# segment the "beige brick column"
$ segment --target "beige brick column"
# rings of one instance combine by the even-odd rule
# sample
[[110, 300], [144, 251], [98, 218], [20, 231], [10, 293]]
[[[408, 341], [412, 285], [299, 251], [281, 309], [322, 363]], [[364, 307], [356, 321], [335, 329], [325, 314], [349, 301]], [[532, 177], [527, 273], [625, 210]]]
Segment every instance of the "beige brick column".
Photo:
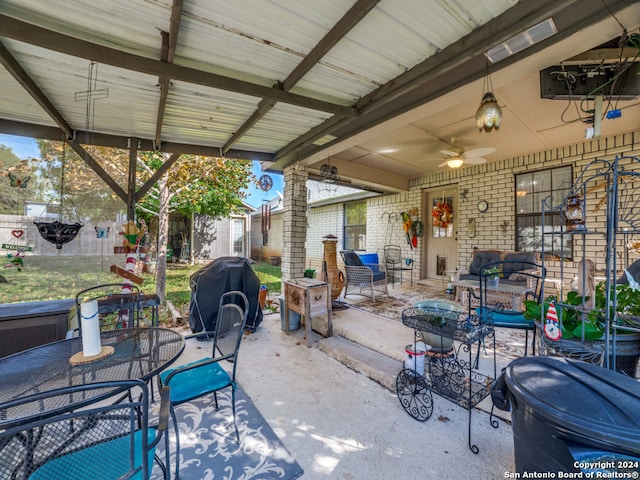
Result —
[[306, 254], [305, 244], [307, 233], [307, 191], [306, 184], [308, 176], [307, 172], [294, 167], [284, 169], [283, 233], [282, 270], [282, 280], [297, 278], [304, 276]]

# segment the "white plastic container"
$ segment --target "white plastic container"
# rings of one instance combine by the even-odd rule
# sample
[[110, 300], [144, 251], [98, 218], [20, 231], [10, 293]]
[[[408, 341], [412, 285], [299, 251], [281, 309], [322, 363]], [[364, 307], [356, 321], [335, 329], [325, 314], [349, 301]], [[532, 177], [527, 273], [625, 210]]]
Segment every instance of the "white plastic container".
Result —
[[414, 344], [410, 344], [405, 347], [406, 356], [404, 364], [405, 368], [415, 370], [420, 375], [424, 375], [425, 354], [431, 347], [423, 342], [417, 342]]

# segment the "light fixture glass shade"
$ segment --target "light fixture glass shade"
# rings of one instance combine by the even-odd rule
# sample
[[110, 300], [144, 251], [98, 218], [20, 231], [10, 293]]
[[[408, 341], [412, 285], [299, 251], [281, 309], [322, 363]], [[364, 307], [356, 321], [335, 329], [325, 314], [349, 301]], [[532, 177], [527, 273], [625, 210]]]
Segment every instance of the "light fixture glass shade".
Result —
[[447, 161], [447, 165], [451, 168], [458, 168], [462, 166], [463, 162], [463, 160], [459, 158], [455, 159], [452, 159]]
[[489, 132], [494, 128], [497, 130], [500, 126], [502, 118], [502, 111], [493, 93], [489, 91], [484, 94], [480, 105], [476, 113], [476, 121], [479, 131], [486, 130], [484, 131]]

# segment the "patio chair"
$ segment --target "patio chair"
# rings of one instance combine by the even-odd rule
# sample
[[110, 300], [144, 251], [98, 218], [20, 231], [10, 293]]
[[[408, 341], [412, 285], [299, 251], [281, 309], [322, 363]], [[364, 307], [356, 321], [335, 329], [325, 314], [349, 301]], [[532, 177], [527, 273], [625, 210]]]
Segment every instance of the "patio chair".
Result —
[[[536, 263], [503, 260], [484, 264], [480, 273], [479, 307], [476, 307], [476, 312], [481, 322], [500, 328], [525, 330], [525, 347], [524, 352], [526, 357], [528, 351], [529, 331], [533, 331], [532, 354], [535, 355], [536, 341], [536, 327], [533, 320], [526, 319], [523, 314], [525, 310], [524, 301], [529, 300], [540, 302], [544, 294], [544, 280], [546, 276], [546, 268]], [[492, 284], [497, 276], [497, 286]]]
[[[170, 411], [174, 426], [176, 446], [176, 476], [178, 476], [179, 468], [180, 447], [178, 425], [174, 407], [199, 397], [214, 394], [216, 410], [218, 407], [217, 391], [231, 388], [231, 401], [236, 439], [239, 443], [239, 435], [236, 419], [236, 407], [235, 403], [237, 359], [248, 316], [249, 303], [246, 296], [240, 291], [225, 292], [221, 297], [214, 332], [203, 332], [207, 334], [213, 334], [213, 348], [211, 356], [161, 372], [159, 379], [161, 385], [170, 387], [171, 391]], [[170, 453], [168, 437], [166, 437], [166, 462], [168, 466]], [[224, 359], [232, 364], [229, 372], [220, 365]], [[190, 337], [202, 337], [202, 331]]]
[[[168, 424], [168, 389], [162, 392], [160, 414], [157, 426], [149, 426], [149, 398], [146, 383], [137, 380], [78, 385], [39, 393], [1, 404], [0, 409], [5, 414], [0, 422], [0, 478], [40, 480], [60, 479], [71, 480], [117, 479], [128, 478], [149, 479], [155, 457], [166, 479], [166, 467], [155, 454], [155, 450]], [[114, 404], [109, 401], [112, 397], [121, 397], [132, 389], [141, 394], [132, 395], [137, 399]], [[20, 412], [39, 412], [26, 415]]]
[[383, 247], [384, 253], [385, 268], [387, 273], [390, 274], [392, 281], [392, 286], [395, 287], [395, 272], [399, 272], [400, 276], [400, 284], [402, 285], [404, 271], [409, 271], [411, 284], [413, 286], [413, 271], [414, 263], [412, 259], [408, 258], [403, 259], [400, 246], [394, 245], [387, 245]]
[[372, 297], [374, 303], [376, 291], [388, 295], [387, 276], [384, 266], [380, 264], [364, 264], [358, 254], [352, 250], [344, 250], [340, 252], [345, 268], [346, 276], [344, 297], [350, 294], [364, 295]]
[[[141, 297], [140, 288], [134, 285], [119, 283], [109, 283], [88, 288], [77, 293], [76, 298], [76, 318], [78, 319], [77, 332], [81, 336], [82, 323], [80, 319], [81, 311], [81, 304], [87, 301], [98, 300], [98, 312], [101, 331], [114, 330], [121, 328], [134, 327], [139, 327], [142, 314], [141, 309]], [[123, 289], [131, 290], [131, 293], [123, 293]]]

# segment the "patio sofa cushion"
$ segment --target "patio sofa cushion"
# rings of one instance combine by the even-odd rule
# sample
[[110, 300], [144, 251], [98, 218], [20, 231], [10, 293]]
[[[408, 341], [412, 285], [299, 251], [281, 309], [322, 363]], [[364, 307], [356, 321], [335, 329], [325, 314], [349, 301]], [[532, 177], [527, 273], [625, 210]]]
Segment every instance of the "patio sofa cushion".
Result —
[[373, 272], [381, 272], [380, 267], [379, 258], [377, 253], [368, 253], [366, 254], [358, 254], [364, 266], [371, 268]]
[[526, 269], [531, 267], [521, 262], [536, 263], [535, 253], [531, 252], [518, 252], [505, 255], [504, 260], [506, 262], [517, 262], [515, 263], [507, 263], [503, 264], [503, 269], [504, 277], [510, 279], [511, 274], [515, 272], [519, 272]]
[[534, 252], [507, 252], [496, 250], [481, 250], [476, 253], [469, 268], [468, 272], [460, 272], [459, 277], [460, 280], [480, 280], [482, 265], [494, 262], [514, 262], [512, 263], [503, 263], [501, 266], [503, 273], [500, 282], [507, 284], [521, 284], [527, 282], [527, 276], [518, 274], [522, 271], [533, 267], [523, 262], [537, 263], [537, 254]]
[[486, 250], [488, 251], [478, 251], [474, 257], [471, 264], [469, 268], [469, 275], [478, 278], [481, 273], [481, 266], [488, 263], [498, 261], [500, 260], [500, 251]]

